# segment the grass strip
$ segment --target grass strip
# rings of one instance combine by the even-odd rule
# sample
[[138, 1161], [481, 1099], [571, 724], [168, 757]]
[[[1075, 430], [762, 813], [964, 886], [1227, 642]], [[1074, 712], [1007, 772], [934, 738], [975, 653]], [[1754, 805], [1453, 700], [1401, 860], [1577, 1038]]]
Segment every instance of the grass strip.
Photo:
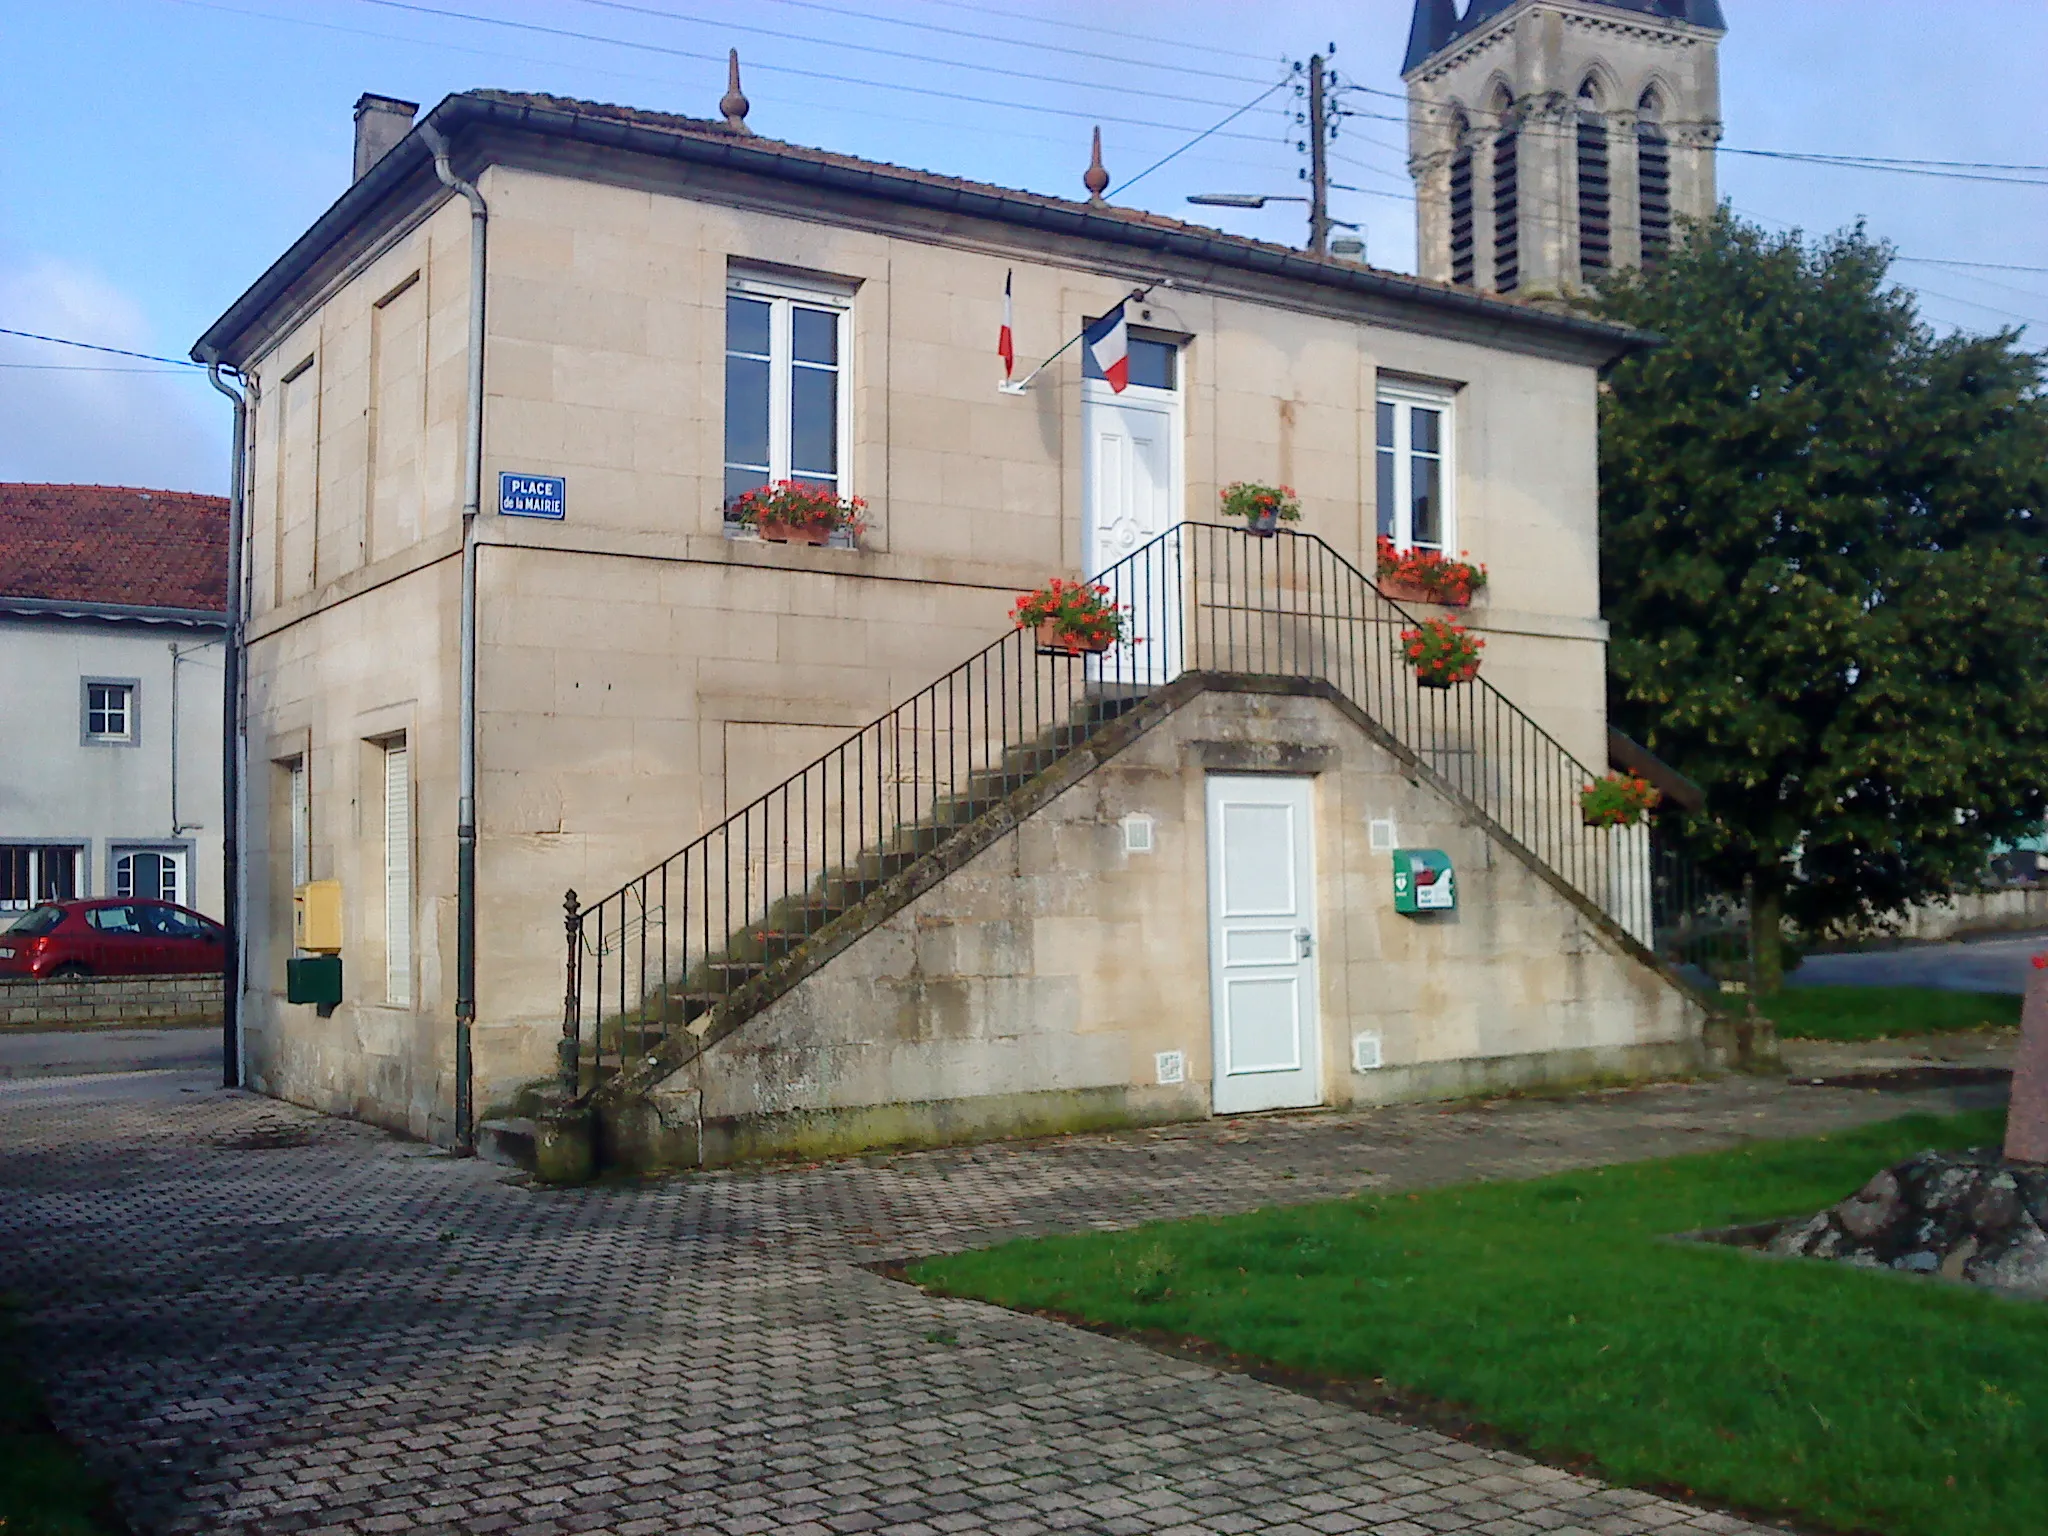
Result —
[[1845, 986], [1792, 986], [1760, 1003], [1760, 1010], [1776, 1024], [1779, 1037], [1854, 1042], [1905, 1036], [2012, 1027], [2019, 1023], [2022, 998], [2018, 994], [1965, 992], [1916, 987]]
[[1374, 1384], [1464, 1413], [1537, 1457], [1629, 1485], [1707, 1497], [1750, 1512], [1889, 1536], [2039, 1536], [2048, 1499], [2048, 1306], [1913, 1277], [1811, 1261], [1774, 1261], [1722, 1245], [1666, 1241], [1666, 1235], [1808, 1213], [1846, 1196], [1879, 1169], [1927, 1147], [1993, 1144], [2003, 1132], [1999, 1113], [1910, 1117], [1823, 1137], [1504, 1183], [1348, 1200], [1015, 1244], [916, 1263], [908, 1275], [929, 1290], [1059, 1315], [1119, 1331], [1182, 1339], [1309, 1376]]
[[51, 1427], [40, 1395], [28, 1374], [18, 1345], [14, 1304], [0, 1297], [0, 1532], [7, 1536], [123, 1536], [127, 1529], [114, 1512], [106, 1485], [87, 1470], [78, 1455]]

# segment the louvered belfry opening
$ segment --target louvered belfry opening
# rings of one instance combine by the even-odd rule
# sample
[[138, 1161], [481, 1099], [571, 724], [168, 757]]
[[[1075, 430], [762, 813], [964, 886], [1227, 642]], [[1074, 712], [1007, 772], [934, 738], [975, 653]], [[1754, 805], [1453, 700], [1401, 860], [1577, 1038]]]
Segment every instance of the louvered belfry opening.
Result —
[[1474, 287], [1476, 272], [1476, 245], [1474, 159], [1467, 122], [1460, 116], [1455, 125], [1458, 148], [1450, 166], [1450, 231], [1451, 275], [1454, 285]]
[[1501, 294], [1514, 292], [1519, 284], [1518, 134], [1514, 124], [1505, 120], [1493, 143], [1494, 286]]
[[1661, 265], [1670, 250], [1672, 218], [1669, 143], [1659, 121], [1660, 105], [1655, 92], [1646, 92], [1639, 105], [1637, 136], [1641, 255], [1641, 266], [1650, 271]]
[[1590, 281], [1611, 268], [1611, 196], [1607, 129], [1591, 80], [1580, 88], [1577, 130], [1577, 161], [1580, 271], [1582, 279]]

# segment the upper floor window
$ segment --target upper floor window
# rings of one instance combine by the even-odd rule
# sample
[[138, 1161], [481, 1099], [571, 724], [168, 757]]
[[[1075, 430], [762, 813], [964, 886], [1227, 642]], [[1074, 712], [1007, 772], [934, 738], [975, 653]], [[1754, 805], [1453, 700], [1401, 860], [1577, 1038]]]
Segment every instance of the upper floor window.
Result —
[[847, 295], [746, 278], [732, 281], [727, 295], [724, 502], [771, 481], [790, 479], [829, 486], [843, 494], [848, 426], [848, 395], [845, 377], [850, 300]]
[[83, 735], [88, 742], [110, 744], [133, 744], [137, 738], [136, 697], [137, 685], [129, 680], [87, 680], [83, 683]]
[[1458, 286], [1473, 287], [1476, 273], [1476, 231], [1474, 197], [1474, 157], [1469, 124], [1461, 112], [1453, 121], [1455, 151], [1450, 167], [1449, 193], [1451, 281]]
[[1661, 103], [1655, 90], [1647, 90], [1639, 101], [1637, 128], [1641, 263], [1645, 269], [1655, 269], [1667, 256], [1671, 242], [1672, 216], [1669, 142], [1661, 124]]
[[1590, 79], [1580, 88], [1576, 137], [1578, 195], [1579, 263], [1582, 280], [1593, 281], [1611, 267], [1611, 226], [1608, 129], [1596, 88]]
[[1377, 474], [1378, 534], [1393, 540], [1397, 548], [1448, 551], [1456, 548], [1451, 466], [1451, 395], [1415, 385], [1381, 385], [1377, 405]]

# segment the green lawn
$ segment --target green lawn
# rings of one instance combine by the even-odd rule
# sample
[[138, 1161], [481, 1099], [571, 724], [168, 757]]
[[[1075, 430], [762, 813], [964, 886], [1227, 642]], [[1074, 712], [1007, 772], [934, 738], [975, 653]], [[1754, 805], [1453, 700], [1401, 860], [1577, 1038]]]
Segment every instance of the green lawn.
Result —
[[1810, 986], [1788, 988], [1759, 1004], [1760, 1011], [1775, 1022], [1780, 1038], [1862, 1041], [1909, 1035], [2017, 1026], [2022, 1000], [2018, 994], [1960, 992], [1918, 987]]
[[1530, 1182], [1472, 1185], [1014, 1244], [917, 1263], [910, 1277], [931, 1290], [1076, 1318], [1103, 1327], [1175, 1335], [1313, 1376], [1380, 1384], [1491, 1426], [1538, 1456], [1631, 1485], [1697, 1493], [1756, 1511], [1893, 1536], [2038, 1536], [2048, 1525], [2048, 1305], [2005, 1300], [1967, 1288], [1811, 1261], [1772, 1261], [1726, 1246], [1660, 1241], [1667, 1234], [1810, 1212], [1845, 1196], [1877, 1170], [1927, 1147], [1995, 1143], [2003, 1117], [1983, 1113], [1952, 1118], [1911, 1117], [1828, 1137], [1575, 1173]]
[[0, 1532], [7, 1536], [115, 1536], [125, 1529], [111, 1510], [104, 1485], [88, 1473], [72, 1449], [50, 1429], [39, 1396], [22, 1365], [10, 1334], [15, 1325], [10, 1306], [0, 1299]]

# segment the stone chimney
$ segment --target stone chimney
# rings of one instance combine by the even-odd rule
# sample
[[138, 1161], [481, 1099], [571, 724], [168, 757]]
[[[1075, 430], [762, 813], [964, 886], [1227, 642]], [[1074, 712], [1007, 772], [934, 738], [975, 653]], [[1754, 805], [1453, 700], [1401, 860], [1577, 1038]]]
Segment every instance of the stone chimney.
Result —
[[418, 103], [367, 93], [359, 98], [354, 109], [355, 134], [353, 180], [359, 180], [410, 131], [418, 108]]

